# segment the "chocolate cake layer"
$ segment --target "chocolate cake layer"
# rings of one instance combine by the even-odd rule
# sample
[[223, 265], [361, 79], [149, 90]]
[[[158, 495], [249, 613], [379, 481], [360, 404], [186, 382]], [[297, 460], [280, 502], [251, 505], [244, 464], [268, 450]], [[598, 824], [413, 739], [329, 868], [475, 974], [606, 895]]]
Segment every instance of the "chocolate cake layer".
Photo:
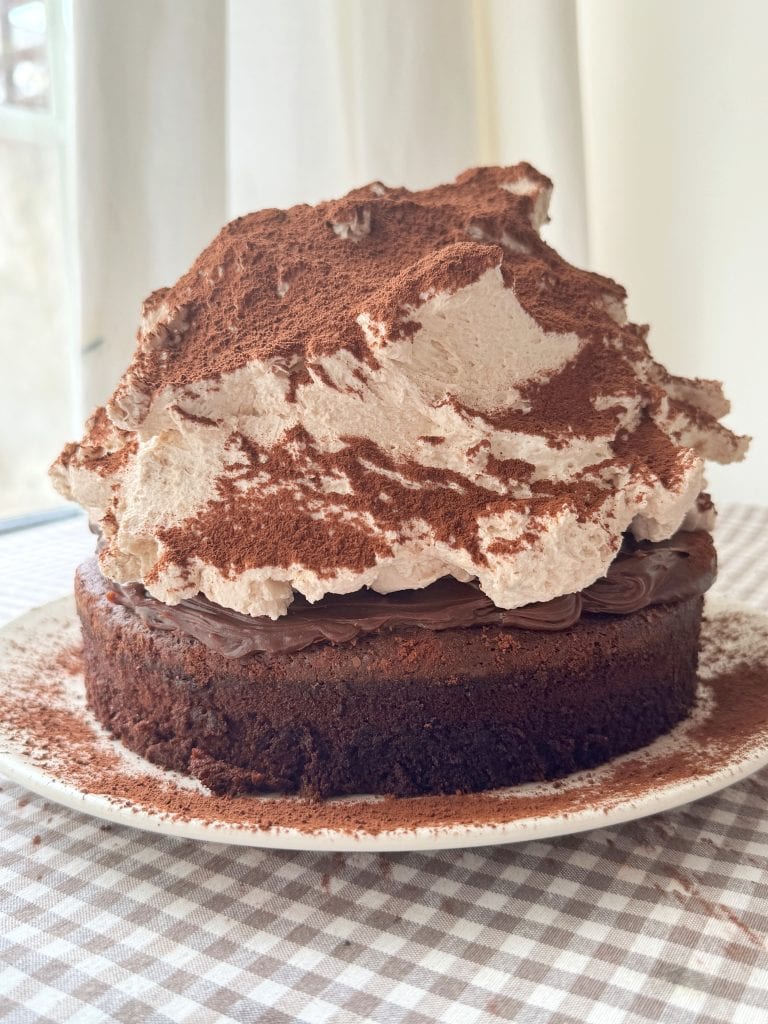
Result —
[[648, 743], [684, 718], [694, 703], [702, 597], [652, 607], [624, 616], [586, 614], [569, 629], [553, 634], [493, 625], [435, 631], [416, 628], [370, 635], [340, 646], [317, 645], [292, 655], [256, 654], [244, 660], [228, 659], [182, 632], [150, 630], [135, 614], [107, 600], [109, 586], [92, 560], [77, 570], [76, 593], [83, 629], [87, 699], [99, 720], [132, 749], [163, 766], [192, 774], [218, 793], [286, 791], [321, 797], [362, 792], [404, 795], [472, 791], [556, 777], [596, 765]]

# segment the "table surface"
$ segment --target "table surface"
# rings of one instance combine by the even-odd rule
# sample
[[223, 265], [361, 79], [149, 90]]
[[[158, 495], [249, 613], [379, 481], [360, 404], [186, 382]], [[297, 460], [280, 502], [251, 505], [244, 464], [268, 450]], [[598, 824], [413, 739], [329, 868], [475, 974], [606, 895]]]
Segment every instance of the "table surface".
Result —
[[[435, 854], [333, 854], [278, 852], [173, 839], [103, 823], [57, 806], [0, 779], [0, 1020], [18, 1022], [191, 1022], [428, 1022], [513, 1021], [517, 1024], [695, 1024], [758, 1024], [768, 1017], [768, 770], [685, 808], [628, 824], [548, 841]], [[0, 623], [68, 591], [74, 566], [91, 552], [94, 541], [79, 518], [0, 537]], [[731, 505], [722, 511], [716, 533], [722, 564], [716, 592], [768, 610], [768, 510]]]

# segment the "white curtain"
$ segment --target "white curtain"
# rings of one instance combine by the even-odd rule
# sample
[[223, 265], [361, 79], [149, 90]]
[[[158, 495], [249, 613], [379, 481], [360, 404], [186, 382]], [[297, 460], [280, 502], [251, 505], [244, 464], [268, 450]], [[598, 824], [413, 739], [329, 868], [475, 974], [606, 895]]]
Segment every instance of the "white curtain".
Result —
[[652, 325], [651, 347], [674, 371], [723, 378], [736, 410], [733, 425], [758, 437], [746, 466], [712, 471], [717, 499], [768, 502], [768, 480], [759, 471], [768, 454], [768, 415], [757, 385], [768, 374], [768, 356], [760, 335], [764, 240], [768, 234], [768, 204], [760, 193], [768, 174], [768, 64], [762, 52], [768, 33], [768, 5], [759, 0], [448, 0], [131, 0], [76, 0], [79, 184], [88, 217], [82, 239], [83, 341], [92, 348], [86, 398], [101, 400], [127, 360], [142, 296], [179, 276], [224, 219], [247, 210], [326, 198], [373, 179], [417, 188], [451, 178], [469, 165], [529, 160], [554, 179], [556, 188], [547, 238], [570, 259], [615, 277], [630, 290], [630, 315]]
[[768, 61], [764, 55], [768, 29], [768, 4], [761, 0], [628, 0], [619, 3], [579, 0], [579, 22], [587, 164], [590, 260], [594, 268], [617, 278], [629, 289], [629, 312], [634, 319], [651, 324], [651, 348], [673, 371], [724, 380], [734, 410], [728, 424], [755, 439], [745, 463], [732, 467], [710, 467], [710, 481], [717, 500], [768, 503], [768, 404], [762, 393], [768, 373], [768, 342], [762, 305], [765, 292], [768, 207], [764, 185], [768, 178]]
[[153, 290], [178, 278], [226, 219], [225, 62], [225, 6], [223, 0], [74, 0], [72, 34], [74, 53], [74, 187], [78, 280], [77, 336], [82, 348], [82, 394], [85, 414], [108, 395], [131, 357], [143, 299]]
[[417, 188], [448, 180], [470, 165], [527, 160], [543, 168], [557, 183], [550, 237], [573, 261], [586, 262], [585, 190], [576, 12], [573, 0], [259, 0], [230, 0], [228, 31], [228, 150], [230, 174], [230, 213], [326, 198], [372, 179]]

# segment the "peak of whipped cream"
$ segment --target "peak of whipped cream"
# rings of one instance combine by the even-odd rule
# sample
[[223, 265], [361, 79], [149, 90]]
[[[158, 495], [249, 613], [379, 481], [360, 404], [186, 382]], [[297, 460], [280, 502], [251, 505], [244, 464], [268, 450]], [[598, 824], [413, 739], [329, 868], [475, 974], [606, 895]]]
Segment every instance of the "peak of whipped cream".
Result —
[[455, 183], [416, 193], [375, 183], [334, 202], [254, 213], [228, 224], [175, 286], [155, 292], [146, 302], [134, 358], [109, 401], [90, 417], [81, 443], [67, 445], [50, 472], [58, 491], [83, 505], [102, 534], [101, 569], [117, 583], [141, 582], [152, 596], [171, 605], [195, 594], [252, 616], [282, 616], [297, 592], [310, 600], [369, 587], [381, 593], [425, 587], [442, 576], [473, 580], [498, 607], [509, 609], [579, 591], [604, 575], [628, 529], [639, 539], [664, 540], [680, 529], [710, 524], [698, 504], [705, 458], [726, 462], [743, 458], [748, 442], [718, 422], [729, 409], [718, 383], [673, 377], [649, 355], [645, 329], [626, 322], [623, 289], [612, 280], [570, 266], [541, 239], [552, 183], [527, 164], [467, 171]]

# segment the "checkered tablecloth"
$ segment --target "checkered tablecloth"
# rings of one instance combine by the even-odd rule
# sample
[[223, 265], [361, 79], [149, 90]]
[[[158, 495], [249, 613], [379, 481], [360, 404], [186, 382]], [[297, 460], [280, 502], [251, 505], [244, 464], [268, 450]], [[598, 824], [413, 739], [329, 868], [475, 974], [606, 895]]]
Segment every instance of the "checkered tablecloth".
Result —
[[[761, 1024], [768, 1015], [768, 770], [684, 809], [609, 829], [548, 841], [470, 851], [394, 855], [285, 853], [176, 840], [101, 823], [48, 803], [0, 779], [0, 1020], [21, 1024], [116, 1021], [135, 1024], [235, 1022], [432, 1022], [513, 1021], [517, 1024]], [[80, 519], [0, 537], [0, 621], [67, 591], [73, 567], [93, 546]], [[722, 564], [718, 592], [768, 608], [768, 510], [731, 507], [722, 512], [717, 535]]]

